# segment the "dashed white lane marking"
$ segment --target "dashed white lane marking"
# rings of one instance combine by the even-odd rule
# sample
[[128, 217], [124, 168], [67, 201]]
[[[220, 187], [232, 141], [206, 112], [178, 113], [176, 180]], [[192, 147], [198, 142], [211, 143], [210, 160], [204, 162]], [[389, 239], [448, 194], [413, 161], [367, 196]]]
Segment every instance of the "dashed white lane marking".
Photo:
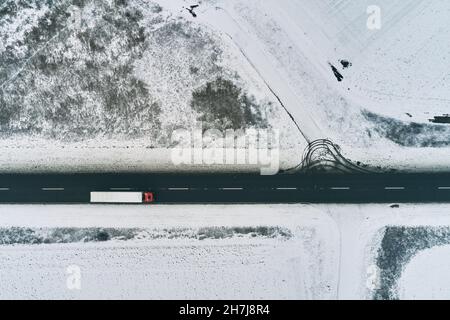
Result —
[[190, 189], [188, 188], [182, 188], [178, 187], [174, 187], [172, 188], [168, 188], [168, 190], [173, 191], [185, 191]]
[[45, 187], [41, 189], [44, 191], [63, 191], [66, 189], [62, 188], [57, 188]]
[[243, 188], [241, 187], [235, 187], [231, 188], [232, 187], [228, 188], [221, 188], [219, 189], [227, 191], [234, 190], [243, 190]]
[[438, 187], [439, 190], [450, 190], [450, 187]]
[[293, 187], [277, 187], [276, 190], [297, 190], [297, 188]]
[[128, 191], [132, 190], [132, 188], [126, 187], [122, 188], [110, 188], [111, 191]]
[[4, 187], [0, 188], [0, 191], [8, 191], [11, 189], [9, 188], [2, 188]]
[[329, 189], [334, 190], [350, 190], [350, 187], [332, 187]]
[[388, 190], [403, 190], [406, 188], [404, 187], [386, 187], [383, 189]]

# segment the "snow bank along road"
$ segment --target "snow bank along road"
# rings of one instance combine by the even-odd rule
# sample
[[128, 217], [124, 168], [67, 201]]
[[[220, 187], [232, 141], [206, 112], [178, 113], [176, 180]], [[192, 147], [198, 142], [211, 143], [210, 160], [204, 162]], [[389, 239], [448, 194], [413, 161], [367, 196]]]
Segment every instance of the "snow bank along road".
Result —
[[159, 203], [290, 203], [307, 202], [326, 203], [341, 202], [345, 203], [386, 202], [450, 202], [450, 174], [385, 174], [285, 174], [273, 176], [242, 174], [199, 175], [137, 174], [44, 174], [0, 175], [0, 202], [7, 203], [87, 203], [92, 202], [92, 192], [109, 192], [110, 197], [128, 195], [130, 200], [135, 194], [139, 197], [132, 202], [140, 202], [139, 193], [143, 198], [145, 192], [151, 192], [154, 197], [150, 202]]

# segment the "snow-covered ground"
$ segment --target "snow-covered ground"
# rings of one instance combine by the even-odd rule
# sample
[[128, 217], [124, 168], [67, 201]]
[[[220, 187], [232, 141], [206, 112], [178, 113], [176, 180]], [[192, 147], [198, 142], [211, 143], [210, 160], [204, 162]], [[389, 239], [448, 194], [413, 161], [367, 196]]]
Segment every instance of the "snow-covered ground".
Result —
[[[444, 89], [448, 78], [447, 59], [449, 47], [446, 43], [450, 30], [448, 15], [450, 4], [445, 1], [378, 1], [377, 5], [380, 10], [381, 30], [372, 30], [367, 27], [367, 22], [371, 16], [367, 9], [372, 5], [372, 1], [270, 1], [214, 1], [214, 8], [206, 10], [198, 17], [221, 32], [226, 32], [243, 52], [266, 82], [279, 96], [309, 139], [328, 138], [340, 145], [345, 156], [373, 166], [410, 170], [448, 170], [450, 129], [448, 125], [431, 125], [427, 119], [449, 112], [449, 91]], [[330, 64], [337, 67], [344, 78], [339, 83], [331, 71]], [[346, 69], [339, 64], [342, 59], [349, 61], [352, 65]]]
[[435, 204], [413, 204], [392, 208], [388, 205], [297, 205], [177, 205], [147, 206], [0, 205], [0, 276], [0, 298], [123, 298], [208, 299], [213, 298], [236, 299], [262, 298], [271, 299], [380, 299], [450, 297], [446, 271], [450, 233], [449, 205]]
[[431, 248], [418, 253], [405, 268], [398, 285], [400, 299], [417, 299], [421, 300], [438, 299], [448, 299], [450, 296], [450, 280], [448, 275], [450, 267], [450, 262], [448, 258], [450, 256], [449, 245], [444, 245]]
[[[95, 227], [114, 228], [141, 228], [145, 230], [132, 239], [101, 242], [54, 244], [21, 244], [0, 246], [1, 298], [154, 298], [207, 299], [216, 298], [231, 299], [270, 298], [275, 299], [292, 298], [333, 298], [336, 278], [338, 251], [326, 248], [337, 236], [335, 226], [327, 222], [329, 217], [316, 214], [317, 210], [310, 208], [284, 206], [278, 207], [256, 206], [159, 206], [150, 207], [106, 206], [1, 206], [0, 224], [1, 228], [17, 226], [24, 228], [47, 228], [47, 235], [52, 228], [86, 228]], [[68, 277], [67, 268], [76, 265], [81, 273], [81, 290], [69, 290], [66, 285]], [[11, 235], [0, 229], [1, 239], [11, 241]]]
[[[151, 1], [131, 0], [115, 6], [111, 1], [84, 1], [82, 5], [70, 6], [70, 0], [51, 8], [35, 0], [25, 1], [29, 5], [17, 11], [15, 0], [7, 0], [1, 9], [5, 18], [0, 21], [0, 106], [3, 110], [0, 126], [3, 142], [0, 147], [1, 170], [85, 170], [91, 164], [95, 168], [100, 158], [102, 168], [113, 170], [198, 170], [198, 167], [175, 167], [169, 158], [170, 135], [177, 127], [194, 128], [201, 119], [207, 127], [268, 125], [281, 131], [282, 168], [289, 168], [299, 163], [307, 142], [317, 139], [329, 139], [341, 147], [342, 154], [355, 162], [386, 169], [417, 170], [449, 170], [450, 125], [429, 123], [429, 119], [449, 112], [450, 94], [447, 89], [450, 22], [448, 18], [450, 3], [444, 0], [378, 0], [374, 9], [372, 1], [254, 0], [201, 0], [194, 16], [186, 9], [192, 3], [184, 0]], [[225, 112], [204, 105], [206, 87], [225, 83], [232, 94], [221, 102], [245, 109]], [[139, 151], [152, 160], [152, 165], [131, 153], [127, 163], [130, 168], [122, 168], [123, 156], [110, 145]], [[89, 157], [85, 152], [87, 145], [97, 145], [95, 157]], [[55, 161], [51, 164], [39, 155], [50, 152]], [[331, 66], [344, 77], [339, 82], [334, 75]], [[380, 24], [372, 28], [370, 23], [379, 18]], [[65, 150], [64, 143], [75, 146]], [[349, 63], [347, 68], [342, 63], [343, 59]]]
[[[168, 148], [154, 148], [144, 139], [130, 141], [116, 140], [104, 140], [100, 139], [78, 143], [55, 141], [50, 145], [46, 139], [5, 139], [0, 141], [0, 159], [1, 167], [0, 172], [26, 173], [49, 172], [92, 172], [96, 173], [105, 172], [170, 172], [207, 172], [211, 173], [226, 172], [260, 172], [262, 167], [267, 167], [272, 162], [278, 159], [267, 149], [252, 149], [260, 157], [257, 163], [236, 162], [235, 164], [225, 165], [221, 163], [209, 165], [203, 163], [187, 165], [175, 165], [172, 159], [174, 151]], [[298, 165], [302, 156], [303, 151], [298, 148], [286, 148], [279, 149], [279, 169], [288, 169]], [[234, 154], [240, 156], [245, 155], [248, 159], [251, 149], [239, 148], [224, 148], [223, 155], [230, 151]]]
[[[298, 166], [308, 142], [326, 138], [339, 146], [343, 156], [359, 164], [383, 169], [441, 171], [450, 170], [450, 125], [429, 123], [428, 119], [450, 112], [449, 70], [450, 2], [445, 0], [380, 0], [375, 4], [368, 0], [202, 0], [191, 14], [186, 8], [193, 4], [185, 0], [124, 1], [94, 0], [77, 1], [5, 0], [0, 5], [0, 172], [85, 171], [254, 171], [256, 166], [202, 165], [176, 166], [171, 159], [173, 143], [170, 136], [178, 127], [193, 131], [201, 121], [205, 128], [234, 129], [279, 129], [281, 170]], [[387, 205], [297, 205], [82, 206], [0, 205], [0, 298], [254, 298], [343, 299], [450, 298], [449, 267], [450, 221], [448, 204], [413, 204], [392, 208]]]
[[[34, 0], [19, 3], [14, 0], [8, 0], [0, 8], [0, 37], [5, 45], [0, 48], [0, 106], [3, 115], [0, 121], [0, 155], [1, 171], [76, 171], [117, 170], [121, 171], [208, 170], [249, 170], [244, 166], [177, 166], [171, 161], [172, 134], [175, 129], [184, 128], [190, 132], [201, 125], [205, 129], [209, 128], [242, 130], [268, 127], [278, 130], [280, 134], [279, 143], [282, 169], [298, 165], [306, 142], [278, 101], [251, 65], [227, 37], [188, 19], [182, 6], [173, 8], [162, 3], [131, 0], [116, 5], [110, 1], [86, 1], [72, 5], [70, 0], [50, 6]], [[210, 109], [204, 98], [212, 99], [219, 107]], [[214, 93], [206, 91], [209, 85]]]

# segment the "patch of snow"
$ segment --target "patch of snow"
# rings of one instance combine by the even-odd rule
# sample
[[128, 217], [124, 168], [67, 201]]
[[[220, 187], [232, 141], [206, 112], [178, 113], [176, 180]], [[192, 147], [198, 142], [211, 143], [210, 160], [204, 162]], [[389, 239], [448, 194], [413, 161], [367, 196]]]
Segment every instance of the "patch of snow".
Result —
[[402, 276], [398, 282], [399, 299], [410, 300], [423, 300], [450, 299], [450, 279], [449, 275], [450, 263], [450, 245], [445, 246], [438, 246], [419, 252], [406, 266], [402, 273]]
[[[130, 206], [74, 206], [0, 206], [0, 226], [4, 227], [21, 225], [27, 227], [59, 226], [74, 227], [99, 226], [152, 228], [155, 232], [173, 227], [192, 229], [204, 227], [219, 226], [277, 226], [289, 229], [292, 235], [287, 238], [255, 236], [204, 240], [186, 237], [172, 237], [166, 232], [160, 232], [158, 238], [146, 237], [138, 240], [59, 244], [19, 245], [0, 246], [0, 253], [3, 262], [0, 269], [0, 297], [4, 299], [21, 298], [108, 299], [112, 298], [127, 299], [212, 299], [325, 299], [333, 298], [336, 291], [336, 262], [338, 250], [335, 246], [336, 229], [327, 216], [316, 210], [305, 205], [267, 206], [248, 206], [244, 205], [228, 206]], [[81, 273], [81, 290], [71, 290], [67, 288], [67, 267], [76, 265]]]
[[[114, 239], [110, 241], [60, 244], [6, 245], [0, 246], [0, 255], [4, 258], [0, 273], [4, 281], [0, 282], [0, 293], [2, 298], [111, 298], [199, 298], [249, 299], [253, 298], [332, 299], [372, 299], [383, 282], [379, 261], [380, 249], [386, 246], [386, 228], [398, 231], [417, 228], [421, 230], [412, 241], [423, 244], [427, 232], [435, 232], [435, 239], [439, 240], [440, 234], [448, 238], [450, 227], [449, 204], [401, 204], [395, 210], [387, 204], [344, 205], [328, 204], [295, 204], [289, 205], [165, 205], [143, 206], [83, 205], [0, 205], [0, 229], [18, 227], [63, 232], [64, 228], [115, 228], [128, 234], [128, 229], [143, 229], [141, 236], [126, 240]], [[419, 251], [404, 265], [392, 265], [392, 270], [404, 268], [393, 289], [400, 298], [417, 297], [444, 297], [448, 286], [445, 275], [446, 257], [449, 246], [438, 249]], [[258, 233], [253, 236], [201, 237], [193, 236], [197, 231], [218, 228], [246, 230], [257, 226], [289, 230], [289, 236], [268, 237]], [[78, 265], [82, 271], [82, 287], [80, 291], [68, 290], [66, 268], [70, 265]], [[442, 280], [440, 286], [437, 279], [440, 274]], [[427, 274], [430, 269], [435, 275]]]

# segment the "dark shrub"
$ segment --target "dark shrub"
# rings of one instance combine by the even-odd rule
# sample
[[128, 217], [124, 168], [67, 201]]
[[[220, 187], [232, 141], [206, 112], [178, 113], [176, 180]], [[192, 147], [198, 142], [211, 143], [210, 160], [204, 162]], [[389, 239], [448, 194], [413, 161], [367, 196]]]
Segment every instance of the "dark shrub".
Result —
[[98, 241], [106, 241], [110, 240], [110, 236], [108, 232], [104, 230], [98, 230], [98, 231], [95, 236], [95, 240]]
[[195, 110], [201, 114], [199, 120], [205, 122], [206, 124], [219, 129], [243, 129], [251, 126], [266, 127], [267, 123], [261, 114], [260, 108], [255, 102], [253, 97], [249, 97], [238, 87], [232, 82], [219, 77], [215, 81], [209, 82], [203, 87], [193, 92], [191, 106]]

